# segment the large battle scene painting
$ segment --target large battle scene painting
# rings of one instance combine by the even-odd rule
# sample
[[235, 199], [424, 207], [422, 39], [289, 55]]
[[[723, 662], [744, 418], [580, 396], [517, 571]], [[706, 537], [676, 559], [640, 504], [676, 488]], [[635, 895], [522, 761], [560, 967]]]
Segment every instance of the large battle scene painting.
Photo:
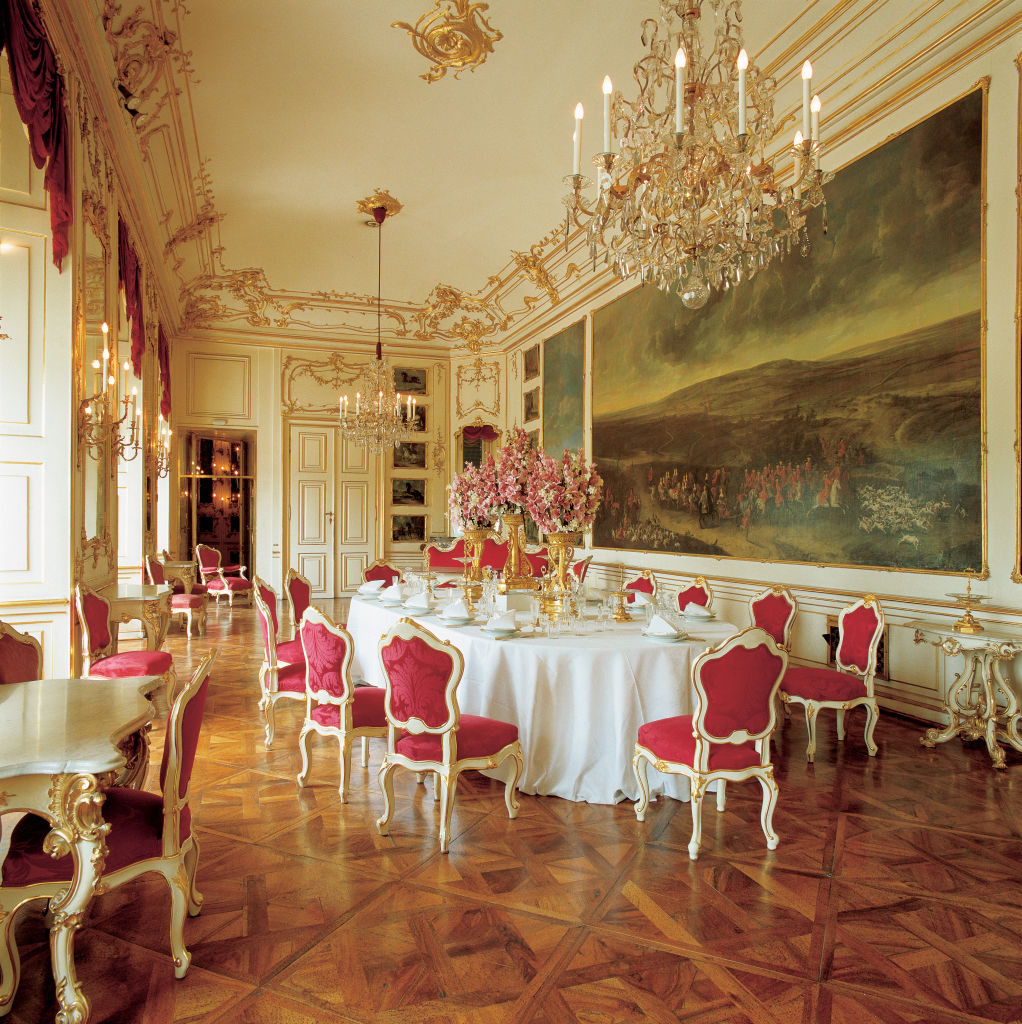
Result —
[[981, 268], [984, 93], [978, 89], [841, 170], [827, 187], [829, 231], [824, 235], [820, 209], [809, 218], [811, 249], [804, 259], [794, 250], [730, 292], [714, 293], [704, 309], [693, 311], [651, 285], [632, 291], [593, 315], [593, 455], [606, 482], [605, 499], [593, 531], [596, 546], [779, 561], [955, 572], [984, 569], [983, 530]]

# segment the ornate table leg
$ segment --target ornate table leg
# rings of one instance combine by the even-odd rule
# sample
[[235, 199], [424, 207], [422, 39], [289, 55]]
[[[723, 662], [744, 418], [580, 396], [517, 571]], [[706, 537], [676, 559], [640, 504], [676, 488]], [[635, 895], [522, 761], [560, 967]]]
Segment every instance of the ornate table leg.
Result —
[[993, 689], [991, 666], [996, 663], [997, 653], [991, 650], [982, 652], [982, 683], [985, 706], [981, 714], [980, 721], [983, 725], [982, 734], [987, 746], [994, 768], [1005, 769], [1005, 753], [997, 741], [998, 704]]
[[[125, 764], [114, 785], [143, 790], [150, 761], [150, 740], [151, 724], [147, 724], [118, 744], [118, 749], [125, 755]], [[155, 693], [152, 701], [156, 702]]]
[[[997, 738], [1008, 743], [1022, 753], [1022, 713], [1019, 709], [1019, 702], [1012, 685], [1010, 685], [1001, 668], [1001, 662], [1011, 662], [1016, 655], [1013, 649], [1008, 648], [997, 651], [992, 657], [991, 662], [992, 681], [995, 688], [993, 692], [994, 710], [997, 723]], [[1002, 698], [1004, 706], [1002, 711], [1000, 705]]]
[[943, 729], [929, 728], [920, 739], [920, 743], [924, 746], [933, 748], [937, 743], [942, 743], [963, 732], [971, 739], [977, 739], [985, 735], [985, 725], [981, 723], [978, 705], [973, 703], [972, 690], [977, 674], [981, 652], [973, 650], [948, 650], [945, 646], [945, 653], [949, 655], [962, 653], [965, 659], [965, 665], [962, 672], [956, 675], [955, 680], [948, 692], [945, 702], [945, 707], [949, 720], [947, 725]]

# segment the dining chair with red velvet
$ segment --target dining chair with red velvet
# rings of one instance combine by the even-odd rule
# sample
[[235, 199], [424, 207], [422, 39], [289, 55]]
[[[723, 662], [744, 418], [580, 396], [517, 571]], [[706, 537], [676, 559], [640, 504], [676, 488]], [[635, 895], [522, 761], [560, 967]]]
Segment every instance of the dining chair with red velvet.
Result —
[[689, 604], [694, 604], [710, 609], [713, 597], [712, 591], [707, 582], [702, 576], [697, 576], [689, 586], [680, 590], [677, 596], [679, 610], [683, 612]]
[[[635, 577], [623, 583], [622, 590], [645, 593], [655, 600], [658, 589], [658, 582], [650, 569], [644, 569]], [[634, 593], [627, 596], [626, 603], [632, 603], [635, 599]]]
[[398, 568], [384, 559], [377, 559], [362, 571], [362, 583], [377, 580], [382, 580], [386, 588], [397, 582], [403, 582], [403, 575]]
[[797, 600], [787, 587], [776, 585], [749, 599], [749, 605], [751, 624], [764, 629], [771, 635], [778, 646], [789, 649], [791, 632], [797, 611]]
[[311, 605], [312, 587], [311, 583], [306, 577], [290, 567], [286, 575], [285, 588], [289, 609], [292, 639], [299, 640], [299, 627], [304, 611]]
[[264, 642], [264, 657], [259, 672], [260, 694], [259, 709], [264, 717], [266, 750], [271, 748], [275, 733], [275, 703], [282, 698], [305, 700], [305, 670], [304, 653], [300, 639], [277, 643], [277, 593], [256, 575], [253, 593]]
[[590, 555], [583, 559], [578, 560], [572, 565], [571, 570], [577, 579], [579, 586], [583, 584], [589, 569], [593, 556]]
[[[194, 585], [191, 592], [185, 594], [183, 586], [179, 581], [175, 581], [175, 586], [171, 595], [171, 615], [180, 617], [187, 636], [192, 636], [193, 615], [198, 636], [205, 636], [208, 598], [206, 587], [200, 584], [201, 592]], [[146, 556], [145, 561], [147, 575], [151, 584], [156, 585], [166, 584], [164, 569], [161, 563], [151, 556]]]
[[693, 714], [652, 721], [640, 726], [632, 763], [641, 794], [634, 811], [641, 822], [649, 805], [648, 764], [662, 772], [687, 776], [691, 790], [692, 833], [688, 848], [690, 859], [697, 859], [701, 842], [701, 806], [708, 784], [717, 783], [717, 812], [725, 810], [726, 784], [755, 778], [762, 788], [761, 825], [769, 851], [779, 844], [771, 822], [779, 793], [773, 771], [769, 738], [776, 720], [775, 697], [787, 664], [787, 653], [777, 646], [766, 630], [751, 626], [703, 654], [693, 664], [692, 675], [695, 703]]
[[384, 800], [384, 812], [377, 822], [379, 834], [387, 836], [394, 807], [393, 770], [399, 766], [418, 774], [431, 773], [440, 786], [440, 851], [448, 852], [453, 807], [458, 777], [463, 771], [491, 769], [510, 759], [512, 770], [505, 781], [505, 801], [510, 819], [516, 818], [520, 806], [515, 791], [524, 766], [517, 725], [479, 716], [461, 714], [456, 693], [465, 667], [461, 650], [441, 640], [409, 618], [401, 618], [379, 641], [379, 660], [386, 683], [385, 710], [388, 725], [386, 751], [378, 774]]
[[43, 668], [42, 647], [37, 639], [26, 633], [21, 633], [6, 622], [0, 621], [0, 684], [17, 683], [42, 678]]
[[143, 650], [118, 652], [116, 635], [110, 624], [110, 604], [103, 595], [82, 584], [75, 587], [75, 600], [83, 641], [83, 673], [84, 677], [117, 678], [152, 675], [164, 678], [165, 710], [172, 700], [176, 683], [176, 676], [172, 657], [168, 652], [160, 650]]
[[816, 746], [816, 718], [821, 708], [836, 710], [838, 740], [843, 741], [845, 736], [844, 713], [861, 705], [866, 711], [864, 738], [869, 755], [874, 756], [878, 749], [873, 737], [879, 713], [874, 687], [879, 645], [884, 631], [884, 616], [877, 598], [870, 594], [841, 611], [838, 624], [839, 637], [835, 657], [837, 669], [797, 665], [788, 667], [780, 688], [780, 698], [787, 704], [800, 704], [804, 707], [808, 733], [807, 760], [813, 763]]
[[355, 687], [350, 673], [354, 654], [352, 637], [344, 628], [335, 624], [316, 607], [308, 607], [300, 623], [300, 639], [305, 653], [305, 720], [298, 739], [303, 764], [297, 778], [298, 786], [305, 787], [309, 774], [308, 737], [312, 734], [335, 738], [339, 745], [340, 784], [339, 791], [342, 803], [347, 801], [350, 771], [351, 742], [356, 738], [362, 738], [362, 767], [368, 767], [368, 739], [386, 738], [388, 729], [384, 707], [385, 691], [383, 687], [365, 686]]
[[202, 581], [219, 604], [220, 597], [225, 594], [232, 609], [235, 596], [250, 599], [253, 591], [253, 583], [246, 578], [247, 565], [222, 565], [221, 553], [216, 549], [204, 544], [196, 544], [195, 553]]
[[[106, 827], [106, 851], [96, 897], [152, 871], [162, 876], [171, 892], [170, 943], [176, 979], [185, 977], [192, 959], [182, 937], [185, 917], [199, 914], [203, 900], [194, 882], [199, 855], [189, 803], [189, 784], [207, 697], [209, 674], [219, 652], [216, 648], [203, 658], [186, 686], [176, 698], [168, 716], [160, 775], [160, 794], [119, 786], [107, 788], [101, 811]], [[32, 814], [23, 816], [12, 831], [9, 850], [0, 870], [0, 1016], [9, 1010], [20, 981], [20, 959], [16, 939], [17, 909], [32, 900], [57, 898], [73, 880], [74, 853], [52, 856], [60, 845], [46, 843], [57, 821]], [[72, 963], [54, 964], [54, 976], [74, 976]], [[67, 946], [59, 954], [71, 961], [73, 946]]]

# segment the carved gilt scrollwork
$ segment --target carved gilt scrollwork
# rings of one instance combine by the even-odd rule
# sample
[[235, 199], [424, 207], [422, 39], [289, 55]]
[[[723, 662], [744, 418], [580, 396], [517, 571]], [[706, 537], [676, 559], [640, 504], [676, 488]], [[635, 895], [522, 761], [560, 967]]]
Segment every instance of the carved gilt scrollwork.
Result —
[[[480, 356], [472, 363], [459, 366], [456, 373], [456, 412], [459, 417], [463, 417], [478, 409], [494, 416], [500, 416], [500, 367], [498, 363], [484, 361]], [[469, 403], [468, 396], [463, 403], [463, 393], [475, 390], [475, 398]], [[489, 405], [484, 390], [490, 390], [492, 395]]]
[[489, 9], [489, 3], [471, 3], [467, 0], [434, 0], [434, 7], [419, 18], [414, 26], [406, 22], [394, 22], [391, 27], [403, 29], [410, 33], [414, 50], [433, 63], [429, 71], [419, 77], [431, 84], [445, 76], [449, 69], [456, 80], [466, 68], [473, 71], [493, 52], [493, 44], [502, 39], [504, 35], [489, 24], [483, 13]]

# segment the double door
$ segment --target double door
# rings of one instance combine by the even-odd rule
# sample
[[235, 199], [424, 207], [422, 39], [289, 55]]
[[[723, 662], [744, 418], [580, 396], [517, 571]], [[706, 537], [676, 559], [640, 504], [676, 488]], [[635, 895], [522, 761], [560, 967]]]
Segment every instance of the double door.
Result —
[[376, 558], [380, 542], [379, 459], [341, 437], [335, 426], [292, 422], [289, 434], [288, 560], [290, 565], [310, 580], [314, 600], [350, 596], [360, 584], [363, 568]]

